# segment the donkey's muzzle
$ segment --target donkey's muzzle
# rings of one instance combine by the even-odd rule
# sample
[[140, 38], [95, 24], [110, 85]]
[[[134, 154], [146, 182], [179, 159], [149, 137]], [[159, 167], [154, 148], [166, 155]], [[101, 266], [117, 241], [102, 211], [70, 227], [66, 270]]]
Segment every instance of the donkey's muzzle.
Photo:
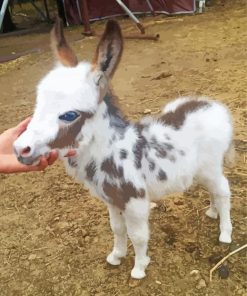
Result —
[[19, 162], [25, 165], [34, 165], [38, 160], [38, 159], [36, 156], [35, 158], [31, 156], [27, 157], [19, 156], [17, 158]]
[[39, 156], [38, 157], [36, 153], [33, 153], [34, 151], [33, 152], [30, 146], [28, 146], [23, 148], [21, 147], [16, 147], [14, 144], [14, 151], [19, 162], [25, 165], [31, 165], [35, 164], [38, 160]]

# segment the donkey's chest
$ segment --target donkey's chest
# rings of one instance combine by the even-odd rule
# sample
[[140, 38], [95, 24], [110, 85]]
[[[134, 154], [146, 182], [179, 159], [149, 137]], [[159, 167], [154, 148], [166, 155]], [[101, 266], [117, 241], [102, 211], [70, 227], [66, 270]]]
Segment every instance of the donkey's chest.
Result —
[[126, 173], [127, 166], [121, 166], [120, 163], [115, 162], [113, 156], [109, 156], [102, 161], [97, 162], [96, 160], [92, 158], [85, 163], [80, 159], [73, 158], [73, 160], [69, 159], [66, 162], [67, 172], [78, 181], [86, 186], [90, 191], [91, 195], [97, 197], [108, 204], [112, 204], [123, 210], [127, 202], [132, 198], [144, 198], [146, 195], [146, 188], [144, 180], [139, 175], [137, 170], [128, 170]]
[[67, 173], [72, 177], [75, 178], [78, 182], [83, 184], [89, 189], [91, 194], [103, 200], [104, 201], [106, 201], [105, 195], [103, 189], [103, 184], [105, 179], [105, 175], [104, 174], [100, 168], [100, 163], [99, 163], [92, 159], [86, 162], [82, 159], [78, 157], [71, 157], [69, 158], [64, 160]]
[[69, 157], [63, 160], [66, 168], [67, 173], [72, 177], [76, 179], [78, 182], [83, 183], [89, 183], [86, 181], [90, 181], [90, 184], [96, 172], [96, 165], [92, 162], [91, 161], [91, 166], [89, 163], [85, 163], [83, 160], [76, 156], [74, 157]]

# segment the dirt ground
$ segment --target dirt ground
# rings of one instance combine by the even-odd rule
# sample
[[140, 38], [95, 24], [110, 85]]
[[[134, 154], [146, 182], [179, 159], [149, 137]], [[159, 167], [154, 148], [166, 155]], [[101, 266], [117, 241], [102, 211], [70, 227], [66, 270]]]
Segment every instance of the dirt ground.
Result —
[[[114, 295], [206, 295], [210, 296], [247, 295], [247, 275], [246, 252], [242, 251], [233, 256], [225, 263], [230, 275], [225, 279], [221, 279], [218, 271], [214, 272], [213, 281], [209, 284], [209, 271], [219, 259], [240, 246], [246, 244], [246, 163], [247, 139], [246, 135], [247, 47], [247, 22], [245, 1], [219, 3], [207, 9], [206, 14], [191, 16], [182, 16], [170, 18], [161, 16], [142, 18], [149, 34], [160, 33], [160, 41], [156, 42], [148, 41], [126, 40], [125, 49], [121, 63], [113, 80], [113, 85], [123, 109], [129, 117], [135, 120], [140, 118], [145, 113], [157, 113], [166, 102], [180, 95], [201, 94], [213, 97], [225, 103], [233, 114], [235, 125], [235, 133], [234, 138], [237, 152], [236, 165], [232, 170], [225, 170], [231, 185], [232, 197], [233, 244], [227, 245], [218, 243], [218, 221], [211, 220], [204, 215], [209, 203], [208, 193], [200, 188], [182, 195], [171, 196], [152, 210], [150, 218], [151, 239], [149, 245], [150, 264], [147, 270], [147, 277], [140, 281], [130, 280], [130, 272], [133, 265], [133, 250], [130, 242], [128, 255], [119, 267], [108, 266], [105, 259], [112, 246], [112, 234], [109, 226], [107, 209], [100, 201], [91, 197], [86, 189], [67, 176], [61, 163], [58, 162], [44, 172], [14, 175], [0, 175], [0, 295], [28, 295], [33, 296], [68, 295], [95, 295], [99, 296]], [[0, 39], [0, 55], [8, 52], [40, 47], [42, 52], [25, 56], [11, 62], [0, 64], [0, 132], [13, 125], [32, 113], [35, 100], [35, 87], [44, 74], [51, 69], [54, 63], [52, 55], [48, 49], [49, 35], [45, 33]], [[71, 43], [81, 59], [91, 59], [97, 42], [97, 37], [87, 38]], [[81, 28], [67, 29], [66, 34], [70, 40], [81, 38], [80, 32]], [[135, 29], [129, 20], [124, 19], [120, 21], [125, 33], [134, 33]], [[103, 30], [103, 21], [92, 26], [98, 32]]]

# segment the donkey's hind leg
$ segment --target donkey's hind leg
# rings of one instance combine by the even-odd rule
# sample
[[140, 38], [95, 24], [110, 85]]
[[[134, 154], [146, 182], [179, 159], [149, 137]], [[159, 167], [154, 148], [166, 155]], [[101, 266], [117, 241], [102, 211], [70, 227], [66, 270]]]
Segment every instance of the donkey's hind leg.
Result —
[[220, 220], [220, 234], [219, 241], [226, 243], [230, 243], [231, 239], [232, 227], [230, 215], [230, 199], [231, 195], [228, 181], [225, 177], [222, 172], [218, 172], [214, 174], [203, 175], [202, 181], [203, 180], [202, 184], [207, 187], [207, 188], [212, 195], [211, 200], [210, 208], [208, 209], [206, 213], [209, 217], [213, 218], [217, 218], [217, 214], [219, 214]]
[[216, 190], [214, 192], [215, 201], [215, 205], [220, 217], [220, 235], [219, 240], [222, 242], [226, 243], [230, 243], [231, 241], [232, 227], [230, 215], [230, 206], [231, 208], [230, 201], [231, 195], [228, 180], [224, 177], [226, 176], [222, 175], [218, 182], [218, 186]]
[[218, 213], [217, 209], [215, 205], [215, 200], [213, 196], [211, 196], [210, 204], [209, 208], [206, 212], [206, 215], [211, 218], [213, 219], [217, 219], [218, 215]]

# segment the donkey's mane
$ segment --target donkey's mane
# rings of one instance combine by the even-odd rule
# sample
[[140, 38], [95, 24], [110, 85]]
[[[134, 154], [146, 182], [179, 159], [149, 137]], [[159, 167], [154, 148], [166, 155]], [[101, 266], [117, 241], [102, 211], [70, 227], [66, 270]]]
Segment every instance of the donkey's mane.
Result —
[[122, 111], [119, 105], [119, 101], [118, 97], [113, 94], [112, 91], [108, 91], [108, 92], [104, 98], [104, 101], [107, 107], [107, 116], [109, 116], [111, 126], [120, 129], [125, 129], [130, 123]]

